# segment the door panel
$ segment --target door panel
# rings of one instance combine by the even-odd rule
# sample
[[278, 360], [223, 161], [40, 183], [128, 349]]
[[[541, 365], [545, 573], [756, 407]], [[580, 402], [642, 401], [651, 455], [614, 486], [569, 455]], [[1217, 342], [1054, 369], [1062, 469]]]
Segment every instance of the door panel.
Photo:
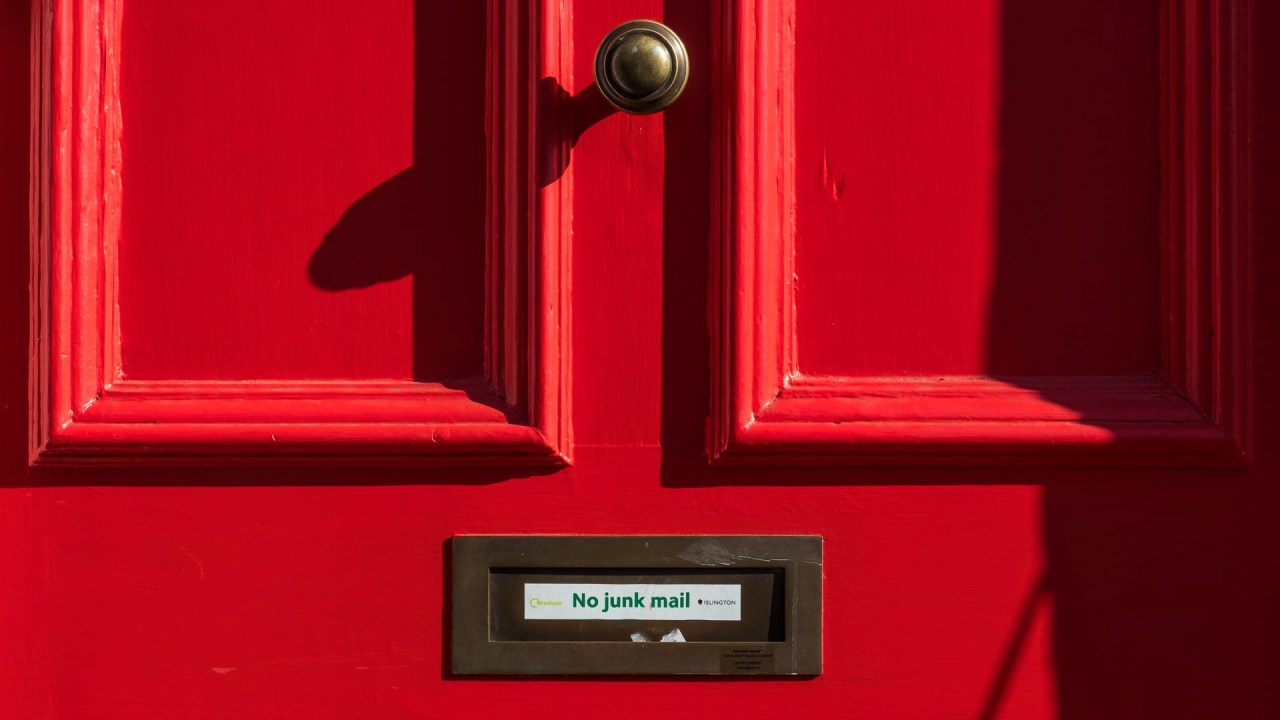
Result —
[[[397, 2], [348, 23], [352, 8], [342, 2], [308, 8], [310, 23], [293, 23], [298, 8], [260, 16], [251, 29], [224, 16], [143, 3], [127, 12], [112, 0], [58, 0], [42, 21], [39, 52], [47, 56], [41, 180], [48, 188], [34, 251], [36, 375], [33, 386], [39, 413], [30, 451], [35, 462], [47, 464], [157, 463], [562, 464], [568, 452], [567, 382], [565, 233], [544, 230], [543, 197], [560, 196], [559, 184], [509, 203], [493, 191], [515, 168], [493, 168], [494, 186], [483, 186], [485, 120], [478, 88], [485, 80], [482, 49], [489, 34], [480, 8], [443, 15]], [[470, 57], [470, 75], [450, 75], [432, 90], [455, 96], [459, 104], [453, 123], [414, 126], [412, 140], [412, 166], [395, 171], [396, 143], [378, 117], [409, 113], [407, 83], [441, 63]], [[313, 86], [319, 77], [361, 93], [379, 90], [354, 80], [400, 58], [384, 93], [368, 104]], [[326, 64], [298, 61], [350, 35], [352, 46], [384, 51], [325, 74]], [[365, 175], [384, 171], [386, 180], [355, 200], [338, 197]], [[438, 21], [457, 27], [456, 49], [423, 41]], [[374, 361], [365, 343], [395, 335], [387, 357]], [[131, 148], [137, 150], [137, 190], [123, 191]], [[413, 110], [424, 124], [431, 101], [415, 88]], [[487, 195], [501, 211], [488, 221], [476, 213]], [[418, 274], [411, 303], [398, 279]], [[370, 294], [351, 291], [379, 282], [391, 284]], [[174, 25], [173, 35], [151, 32], [157, 24]], [[358, 154], [367, 143], [389, 156]], [[139, 120], [137, 135], [124, 133], [132, 118]], [[344, 117], [363, 123], [340, 128]]]
[[[303, 18], [287, 4], [232, 3], [187, 10], [166, 2], [130, 2], [120, 16], [120, 103], [125, 119], [121, 140], [128, 181], [119, 202], [124, 241], [120, 243], [121, 373], [129, 379], [448, 379], [482, 374], [484, 208], [483, 50], [477, 47], [461, 58], [450, 125], [438, 124], [429, 133], [452, 138], [422, 149], [423, 163], [417, 166], [414, 120], [415, 43], [412, 1], [402, 0], [358, 7], [346, 2], [314, 3]], [[484, 32], [482, 8], [452, 19], [472, 38]], [[416, 342], [415, 323], [421, 323], [434, 337]], [[417, 303], [425, 284], [438, 296]], [[418, 228], [396, 237], [397, 226]]]
[[[1234, 118], [1245, 97], [1232, 59], [1206, 68], [1203, 55], [1212, 47], [1224, 58], [1241, 58], [1234, 34], [1220, 35], [1228, 11], [1193, 1], [1168, 1], [1146, 19], [1161, 29], [1159, 82], [1163, 167], [1142, 186], [1162, 188], [1160, 213], [1145, 219], [1145, 227], [1161, 229], [1162, 355], [1157, 372], [1104, 377], [1091, 374], [1025, 375], [1048, 369], [1060, 372], [1076, 364], [1056, 356], [1049, 366], [1037, 361], [1066, 346], [1060, 339], [1047, 343], [1009, 323], [1041, 305], [1022, 301], [1016, 288], [1033, 282], [1040, 269], [1026, 260], [1021, 234], [998, 224], [993, 269], [1017, 275], [992, 279], [992, 320], [986, 321], [987, 372], [980, 376], [945, 376], [965, 344], [959, 336], [915, 343], [940, 357], [932, 374], [808, 375], [799, 363], [804, 342], [797, 317], [804, 298], [797, 262], [797, 139], [809, 130], [788, 89], [795, 77], [795, 50], [801, 19], [794, 4], [780, 0], [726, 3], [721, 28], [726, 47], [717, 89], [717, 225], [713, 233], [713, 295], [718, 301], [713, 366], [717, 384], [709, 451], [715, 460], [735, 462], [912, 464], [1014, 463], [1229, 466], [1242, 464], [1247, 450], [1248, 382], [1240, 364], [1250, 344], [1240, 320], [1248, 314], [1249, 286], [1241, 275], [1249, 250], [1237, 229], [1244, 196], [1239, 195], [1241, 165], [1223, 160], [1244, 153], [1244, 139], [1231, 122], [1206, 123], [1206, 118]], [[1123, 330], [1093, 316], [1111, 312], [1093, 301], [1124, 302], [1135, 289], [1137, 312], [1110, 313], [1120, 320], [1149, 317], [1155, 286], [1117, 272], [1103, 273], [1102, 292], [1085, 300], [1062, 299], [1078, 308], [1077, 330], [1055, 325], [1056, 309], [1034, 317], [1057, 333], [1088, 338], [1091, 346]], [[934, 287], [932, 301], [911, 295], [912, 278], [880, 314], [913, 333], [920, 316], [937, 316], [936, 306], [964, 308], [972, 299]], [[1055, 261], [1052, 247], [1043, 254], [1059, 280], [1039, 287], [1082, 287], [1082, 266], [1095, 261], [1086, 242], [1072, 262]], [[1143, 358], [1117, 359], [1152, 342], [1141, 341], [1109, 358], [1087, 348], [1078, 362], [1086, 369], [1142, 367]], [[1082, 202], [1079, 212], [1095, 211], [1089, 224], [1108, 224], [1111, 211]], [[1012, 199], [1014, 216], [1028, 213], [1025, 181]], [[902, 170], [914, 183], [936, 171], [934, 163]], [[920, 350], [889, 341], [904, 352], [899, 367], [912, 368]], [[1020, 147], [1000, 136], [1003, 161], [1013, 163]], [[1097, 104], [1130, 101], [1117, 91], [1098, 93]], [[1123, 241], [1137, 249], [1146, 244], [1140, 231]], [[993, 238], [979, 236], [970, 254], [993, 244]], [[870, 267], [842, 279], [856, 286]], [[1227, 106], [1216, 115], [1206, 103], [1211, 97]], [[1125, 330], [1131, 336], [1152, 338], [1152, 330]], [[1152, 206], [1144, 190], [1134, 211]], [[910, 274], [927, 280], [930, 270], [913, 267]], [[910, 234], [905, 224], [884, 232]], [[1132, 259], [1156, 259], [1148, 249]], [[1126, 293], [1109, 298], [1107, 285]]]
[[1159, 48], [1158, 3], [846, 3], [799, 2], [796, 7], [795, 108], [795, 185], [798, 365], [804, 374], [822, 376], [978, 375], [1033, 376], [1148, 374], [1160, 367]]
[[[1248, 280], [1276, 271], [1276, 142], [1280, 106], [1260, 89], [1277, 83], [1280, 9], [1244, 2], [1143, 4], [1058, 17], [1047, 4], [880, 3], [494, 0], [483, 17], [468, 3], [266, 3], [259, 26], [182, 2], [60, 0], [0, 6], [0, 408], [0, 707], [16, 718], [561, 718], [572, 712], [628, 717], [1093, 718], [1266, 718], [1275, 715], [1276, 481], [1276, 285]], [[806, 533], [824, 536], [824, 673], [808, 680], [459, 678], [449, 672], [450, 536], [469, 533], [568, 534]], [[1066, 388], [986, 378], [995, 328], [1018, 329], [999, 307], [1020, 309], [1025, 273], [1053, 268], [1048, 287], [1075, 287], [1080, 260], [1002, 263], [1006, 227], [1028, 237], [1032, 218], [973, 212], [959, 248], [974, 276], [940, 288], [903, 262], [892, 271], [969, 312], [954, 366], [941, 345], [885, 342], [867, 352], [863, 322], [829, 332], [816, 319], [846, 324], [868, 310], [845, 299], [865, 260], [844, 254], [862, 222], [907, 245], [935, 240], [876, 203], [857, 216], [841, 210], [886, 187], [921, 187], [939, 167], [962, 179], [985, 152], [993, 177], [1017, 170], [1016, 209], [1075, 201], [1081, 210], [1059, 239], [1093, 223], [1116, 242], [1082, 248], [1158, 262], [1081, 306], [1048, 299], [1034, 311], [1058, 315], [1122, 304], [1098, 326], [1130, 337], [1079, 347], [1067, 366], [1004, 331], [1017, 366], [1089, 380]], [[845, 148], [843, 196], [832, 201], [803, 133], [805, 87], [779, 79], [805, 62], [807, 32], [828, 33], [856, 20], [866, 62], [922, 69], [899, 91], [870, 72], [857, 79], [896, 102], [959, 103], [926, 69], [987, 67], [995, 117], [1052, 93], [1033, 81], [1074, 37], [1089, 78], [1110, 62], [1118, 69], [1096, 92], [1097, 135], [1122, 167], [1101, 186], [1075, 182], [1100, 155], [1082, 140], [1064, 177], [1031, 163], [1007, 167], [1003, 141], [972, 116], [928, 118], [951, 151], [891, 166], [888, 149], [829, 125], [827, 141]], [[419, 326], [420, 271], [355, 289], [316, 286], [308, 264], [346, 214], [383, 216], [372, 195], [434, 141], [433, 155], [461, 164], [472, 146], [437, 139], [481, 121], [485, 171], [458, 167], [456, 194], [483, 176], [484, 232], [453, 216], [467, 257], [482, 258], [483, 297], [462, 301], [465, 269], [428, 273], [463, 317], [481, 322], [483, 383], [416, 369], [420, 341], [475, 357], [474, 330]], [[684, 97], [662, 114], [642, 118], [606, 112], [590, 84], [595, 42], [617, 23], [641, 16], [668, 22], [688, 44], [694, 73]], [[289, 272], [277, 287], [214, 252], [210, 224], [244, 253], [270, 199], [306, 198], [316, 210], [269, 218], [282, 242], [257, 257]], [[775, 229], [787, 216], [777, 194], [785, 100], [794, 96], [796, 264], [770, 233], [728, 233], [737, 218]], [[426, 47], [442, 56], [488, 54], [448, 88], [486, 103], [485, 119], [462, 122], [421, 71]], [[205, 136], [171, 125], [154, 81], [183, 99], [203, 96], [176, 76], [198, 69], [227, 102], [208, 109]], [[243, 40], [227, 69], [275, 56], [239, 90], [186, 46], [219, 51], [200, 26]], [[309, 102], [370, 103], [343, 141], [289, 156], [304, 139], [331, 136], [336, 115], [303, 113]], [[838, 89], [830, 112], [891, 135], [893, 110]], [[872, 382], [874, 351], [901, 376], [926, 367], [957, 373], [914, 394]], [[247, 304], [203, 311], [247, 284], [299, 317], [248, 318]], [[130, 42], [162, 49], [166, 30], [184, 37], [171, 69], [131, 67]], [[176, 347], [185, 309], [209, 322], [199, 343], [224, 342], [240, 358]], [[838, 227], [807, 245], [805, 181]], [[895, 322], [865, 320], [891, 335], [921, 310], [876, 282]], [[223, 133], [235, 145], [189, 167], [169, 155]], [[316, 54], [345, 87], [322, 93], [296, 57]], [[868, 458], [868, 438], [839, 431], [916, 423]], [[237, 198], [233, 177], [260, 186], [235, 212], [219, 215], [200, 198]], [[1131, 45], [1091, 35], [1098, 16], [1120, 12]], [[254, 125], [250, 88], [294, 98]], [[1126, 380], [1128, 356], [1160, 359], [1153, 386]], [[918, 220], [924, 228], [965, 202], [939, 190]], [[796, 67], [779, 57], [785, 13], [794, 12]], [[302, 173], [350, 154], [354, 169], [344, 178]], [[809, 346], [836, 380], [805, 386]], [[1149, 438], [1115, 436], [1102, 416], [1148, 427]], [[110, 144], [112, 81], [119, 80], [119, 153]], [[826, 275], [830, 294], [808, 307], [809, 275]], [[1015, 78], [1004, 64], [1011, 52], [1041, 59]], [[116, 256], [110, 242], [112, 201], [123, 207]], [[1162, 118], [1156, 166], [1143, 136]], [[1152, 272], [1158, 273], [1160, 318], [1150, 323]], [[298, 132], [268, 144], [274, 123], [289, 120]], [[314, 38], [350, 35], [350, 47], [317, 47]], [[750, 434], [808, 422], [799, 436]], [[1067, 121], [1033, 112], [1023, 129]], [[385, 122], [411, 135], [386, 145]], [[163, 176], [181, 171], [190, 187], [168, 187]], [[785, 386], [796, 394], [754, 415]], [[289, 337], [332, 356], [281, 346]], [[194, 206], [192, 217], [147, 196]], [[814, 25], [807, 12], [849, 15]], [[149, 285], [148, 266], [175, 274]], [[938, 424], [970, 433], [939, 440]], [[853, 147], [883, 162], [854, 163]]]

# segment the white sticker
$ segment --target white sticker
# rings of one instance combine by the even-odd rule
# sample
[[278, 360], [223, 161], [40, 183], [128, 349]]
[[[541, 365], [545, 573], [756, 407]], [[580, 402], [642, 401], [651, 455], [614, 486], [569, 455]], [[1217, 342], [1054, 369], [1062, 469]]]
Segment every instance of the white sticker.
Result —
[[625, 584], [581, 583], [525, 583], [524, 588], [524, 618], [532, 620], [686, 620], [739, 621], [741, 617], [741, 584]]

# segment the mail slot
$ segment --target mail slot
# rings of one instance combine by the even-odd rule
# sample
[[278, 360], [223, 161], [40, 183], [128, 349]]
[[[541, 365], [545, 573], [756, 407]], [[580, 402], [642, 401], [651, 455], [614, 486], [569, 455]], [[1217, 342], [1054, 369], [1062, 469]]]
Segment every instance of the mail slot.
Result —
[[459, 536], [452, 539], [452, 670], [458, 674], [606, 674], [815, 675], [821, 673], [821, 610], [822, 538], [812, 536]]

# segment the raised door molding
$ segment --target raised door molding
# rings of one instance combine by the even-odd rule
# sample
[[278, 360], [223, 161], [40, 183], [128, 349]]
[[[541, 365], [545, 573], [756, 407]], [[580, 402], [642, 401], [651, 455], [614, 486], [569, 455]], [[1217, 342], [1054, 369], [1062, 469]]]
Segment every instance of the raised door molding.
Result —
[[121, 0], [35, 0], [43, 3], [36, 40], [40, 78], [34, 136], [42, 149], [32, 175], [36, 232], [32, 238], [31, 461], [41, 465], [179, 464], [562, 465], [569, 461], [569, 215], [572, 187], [570, 172], [543, 184], [534, 171], [565, 144], [536, 139], [567, 137], [558, 114], [534, 112], [539, 78], [554, 77], [570, 82], [569, 26], [557, 3], [490, 0], [488, 107], [489, 167], [487, 237], [485, 380], [447, 384], [386, 381], [132, 381], [121, 372], [117, 274], [121, 181], [128, 173], [128, 157], [121, 153], [118, 91]]
[[1249, 339], [1249, 21], [1247, 0], [1166, 0], [1161, 4], [1163, 372], [1154, 376], [1033, 378], [1013, 384], [985, 377], [911, 378], [805, 377], [797, 361], [794, 268], [795, 226], [795, 126], [793, 93], [795, 0], [717, 0], [714, 96], [712, 287], [712, 402], [708, 440], [709, 459], [718, 463], [937, 465], [972, 464], [1191, 466], [1239, 466], [1248, 457]]

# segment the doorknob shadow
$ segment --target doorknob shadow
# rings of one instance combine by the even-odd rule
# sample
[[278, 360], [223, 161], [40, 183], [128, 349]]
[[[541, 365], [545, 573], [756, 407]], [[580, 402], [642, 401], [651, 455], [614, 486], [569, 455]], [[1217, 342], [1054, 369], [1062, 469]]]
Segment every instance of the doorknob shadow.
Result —
[[[484, 69], [484, 43], [473, 44], [474, 58], [457, 57], [457, 43], [435, 43], [430, 38], [443, 26], [476, 38], [486, 37], [484, 5], [466, 3], [442, 5], [415, 0], [415, 86], [412, 165], [377, 185], [350, 205], [324, 237], [308, 261], [307, 274], [314, 287], [331, 292], [349, 292], [411, 277], [412, 286], [412, 380], [438, 383], [465, 391], [472, 401], [503, 411], [509, 422], [524, 421], [497, 393], [483, 390], [484, 330], [485, 202], [488, 164], [485, 130], [486, 99], [482, 73], [440, 73], [437, 69], [457, 64]], [[534, 111], [545, 136], [537, 139], [538, 181], [542, 186], [557, 180], [566, 170], [573, 145], [584, 132], [614, 111], [593, 85], [571, 96], [555, 78], [544, 78], [537, 84]], [[441, 98], [448, 98], [448, 112], [440, 112]]]
[[[367, 287], [405, 277], [420, 269], [429, 255], [426, 239], [428, 223], [432, 218], [428, 206], [428, 186], [422, 170], [415, 165], [394, 176], [359, 199], [346, 210], [336, 225], [328, 231], [310, 259], [307, 275], [316, 287], [330, 291], [341, 291]], [[440, 259], [445, 263], [462, 259], [455, 257]]]
[[[411, 166], [381, 183], [353, 202], [324, 237], [309, 261], [308, 276], [315, 287], [332, 292], [348, 292], [412, 276], [412, 380], [440, 381], [481, 376], [483, 368], [484, 317], [485, 95], [483, 76], [485, 49], [483, 43], [436, 42], [442, 27], [465, 37], [486, 37], [484, 6], [471, 3], [438, 3], [414, 1], [414, 89]], [[439, 72], [446, 67], [477, 68], [469, 72]]]
[[547, 136], [542, 137], [537, 148], [538, 176], [538, 187], [545, 187], [562, 177], [570, 162], [573, 148], [588, 129], [618, 111], [601, 94], [594, 84], [589, 84], [571, 96], [555, 77], [543, 77], [537, 85], [538, 99], [536, 105], [540, 118], [539, 127], [547, 129]]
[[[308, 277], [315, 287], [332, 292], [352, 291], [413, 276], [413, 380], [444, 382], [481, 377], [483, 364], [484, 260], [486, 169], [484, 85], [451, 75], [440, 80], [446, 87], [433, 86], [430, 99], [418, 88], [415, 106], [413, 165], [376, 186], [351, 204], [326, 234], [308, 262]], [[566, 171], [573, 145], [583, 133], [615, 111], [592, 84], [571, 97], [555, 78], [544, 78], [538, 83], [537, 113], [544, 116], [538, 126], [550, 130], [538, 143], [540, 185], [552, 183]], [[432, 44], [419, 42], [415, 53], [419, 75], [448, 58], [436, 57]], [[449, 113], [432, 112], [427, 106], [443, 92], [453, 98]], [[472, 11], [466, 18], [454, 18], [459, 26], [477, 18]], [[423, 37], [422, 14], [418, 9], [419, 38]], [[465, 11], [456, 8], [447, 12], [461, 15]]]
[[589, 128], [618, 111], [604, 97], [594, 84], [589, 84], [569, 99], [571, 123], [571, 142], [575, 145], [580, 138]]

